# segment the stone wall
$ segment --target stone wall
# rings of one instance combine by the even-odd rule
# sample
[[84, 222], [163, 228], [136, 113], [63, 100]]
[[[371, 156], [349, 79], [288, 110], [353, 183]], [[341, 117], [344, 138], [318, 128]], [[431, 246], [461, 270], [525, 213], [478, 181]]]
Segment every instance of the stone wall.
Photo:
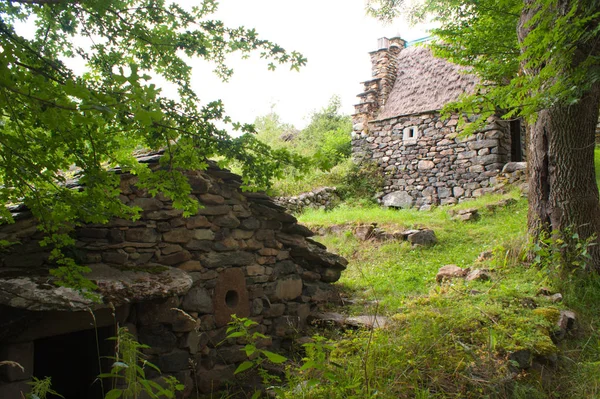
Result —
[[307, 208], [330, 210], [338, 204], [340, 200], [335, 187], [322, 187], [315, 190], [290, 197], [281, 197], [275, 198], [275, 202], [279, 205], [285, 208], [290, 212], [296, 214], [302, 213]]
[[[103, 303], [94, 303], [74, 291], [54, 286], [47, 272], [49, 264], [47, 250], [39, 246], [40, 234], [26, 209], [15, 208], [16, 224], [0, 226], [0, 238], [22, 242], [0, 256], [0, 311], [5, 317], [0, 322], [0, 353], [7, 354], [2, 360], [11, 360], [11, 352], [27, 366], [25, 373], [12, 373], [0, 368], [0, 397], [7, 398], [22, 389], [28, 389], [24, 382], [31, 378], [35, 343], [39, 338], [90, 328], [89, 313], [82, 310], [88, 307], [97, 311], [98, 326], [114, 326], [115, 321], [128, 326], [141, 343], [151, 346], [146, 351], [151, 361], [186, 384], [185, 398], [192, 393], [196, 381], [201, 392], [209, 392], [219, 387], [219, 381], [232, 377], [237, 364], [245, 359], [240, 341], [223, 341], [231, 314], [250, 318], [258, 323], [257, 330], [271, 337], [260, 344], [277, 349], [305, 325], [307, 316], [321, 304], [337, 299], [329, 284], [338, 280], [347, 262], [342, 258], [326, 252], [322, 245], [307, 238], [313, 234], [264, 194], [241, 192], [239, 177], [211, 166], [206, 172], [188, 172], [188, 176], [194, 195], [204, 206], [197, 215], [187, 218], [162, 195], [152, 197], [136, 186], [136, 176], [121, 174], [122, 201], [143, 209], [141, 217], [138, 221], [115, 219], [104, 225], [86, 225], [75, 230], [76, 244], [72, 252], [78, 262], [92, 268], [91, 278], [98, 286]], [[39, 320], [60, 320], [56, 317], [66, 320], [46, 330]], [[114, 307], [120, 311], [120, 316], [109, 317]]]
[[452, 204], [463, 200], [480, 196], [493, 190], [490, 179], [496, 176], [509, 159], [510, 147], [510, 135], [504, 122], [497, 120], [490, 120], [484, 132], [464, 138], [459, 136], [456, 130], [459, 119], [458, 114], [443, 120], [438, 112], [426, 112], [421, 114], [371, 121], [367, 133], [360, 124], [355, 127], [352, 141], [354, 157], [359, 161], [375, 161], [385, 173], [385, 181], [380, 200], [385, 206], [406, 207], [416, 206], [421, 209], [426, 209], [435, 204]]

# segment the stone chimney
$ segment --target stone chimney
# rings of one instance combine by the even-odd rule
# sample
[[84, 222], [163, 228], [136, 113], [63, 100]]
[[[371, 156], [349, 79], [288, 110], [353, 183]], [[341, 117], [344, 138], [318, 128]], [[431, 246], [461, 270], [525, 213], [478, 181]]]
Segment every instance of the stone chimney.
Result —
[[[398, 36], [390, 39], [383, 37], [378, 40], [378, 49], [369, 53], [372, 65], [372, 79], [362, 82], [363, 86], [363, 92], [358, 95], [360, 102], [354, 106], [356, 111], [353, 115], [353, 138], [357, 140], [364, 139], [368, 136], [368, 122], [375, 119], [384, 105], [393, 87], [397, 74], [397, 61], [400, 51], [406, 47], [406, 42]], [[360, 143], [352, 143], [355, 144], [360, 145]]]

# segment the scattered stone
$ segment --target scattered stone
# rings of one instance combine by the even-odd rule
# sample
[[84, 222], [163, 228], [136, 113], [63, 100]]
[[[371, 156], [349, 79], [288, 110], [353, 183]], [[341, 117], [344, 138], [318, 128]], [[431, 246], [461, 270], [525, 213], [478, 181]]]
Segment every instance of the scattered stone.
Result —
[[449, 280], [455, 278], [464, 278], [470, 271], [469, 267], [464, 269], [453, 264], [449, 264], [451, 265], [446, 265], [440, 268], [436, 276], [436, 280], [439, 284], [444, 280]]
[[499, 208], [502, 208], [510, 206], [516, 203], [517, 202], [515, 199], [511, 198], [506, 198], [491, 204], [486, 205], [487, 209], [492, 212]]
[[486, 281], [491, 279], [491, 276], [488, 269], [474, 269], [468, 273], [466, 277], [466, 281]]
[[514, 172], [518, 170], [526, 170], [527, 166], [527, 162], [507, 162], [502, 169], [502, 173], [510, 173]]
[[557, 329], [558, 330], [554, 332], [553, 336], [556, 340], [560, 340], [564, 339], [567, 333], [574, 329], [576, 321], [576, 315], [573, 311], [567, 310], [561, 310], [559, 318], [556, 325]]
[[525, 297], [520, 300], [521, 305], [525, 308], [532, 309], [536, 309], [538, 306], [536, 302], [533, 298], [527, 297]]
[[487, 250], [489, 251], [484, 251], [480, 253], [476, 261], [479, 262], [483, 262], [485, 261], [493, 258], [493, 251], [491, 251]]
[[562, 294], [560, 293], [556, 293], [556, 294], [549, 296], [549, 300], [554, 303], [562, 302], [563, 298]]
[[360, 315], [362, 316], [350, 317], [345, 320], [345, 324], [351, 326], [359, 328], [365, 328], [369, 329], [374, 328], [385, 328], [389, 323], [389, 319], [386, 317], [378, 315]]
[[407, 235], [407, 240], [414, 246], [420, 245], [421, 246], [429, 246], [433, 245], [437, 243], [437, 239], [433, 230], [428, 229], [424, 229], [411, 234]]
[[376, 225], [372, 224], [370, 225], [360, 225], [356, 227], [355, 228], [353, 232], [355, 237], [359, 240], [364, 241], [369, 239], [373, 237], [373, 233]]
[[481, 217], [478, 212], [478, 209], [474, 208], [470, 208], [466, 209], [461, 209], [457, 210], [453, 209], [449, 210], [448, 213], [454, 220], [467, 221], [473, 221], [477, 220]]
[[310, 324], [317, 326], [325, 327], [330, 326], [342, 327], [346, 321], [346, 317], [342, 314], [331, 312], [326, 312], [324, 313], [317, 313], [309, 316], [308, 320]]

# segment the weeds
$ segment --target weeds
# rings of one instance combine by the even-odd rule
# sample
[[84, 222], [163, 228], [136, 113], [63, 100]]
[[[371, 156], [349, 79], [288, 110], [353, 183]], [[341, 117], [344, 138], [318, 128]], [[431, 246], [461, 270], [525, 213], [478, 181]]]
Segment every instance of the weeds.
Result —
[[[259, 348], [259, 341], [268, 338], [265, 335], [256, 331], [251, 331], [259, 324], [247, 318], [241, 318], [233, 315], [226, 332], [226, 340], [233, 339], [242, 341], [245, 345], [241, 350], [245, 353], [247, 359], [238, 366], [234, 372], [235, 375], [251, 370], [256, 370], [262, 381], [263, 385], [269, 386], [275, 382], [281, 382], [280, 378], [265, 369], [264, 365], [267, 361], [273, 364], [282, 364], [288, 360], [286, 357], [264, 349]], [[260, 398], [260, 391], [256, 391], [251, 398]]]
[[46, 399], [48, 395], [58, 396], [56, 397], [64, 398], [64, 397], [52, 389], [51, 385], [52, 385], [50, 377], [46, 377], [42, 379], [39, 379], [35, 377], [31, 377], [33, 381], [29, 383], [31, 386], [31, 392], [27, 395], [27, 399]]
[[140, 344], [126, 328], [122, 327], [118, 329], [117, 337], [112, 338], [116, 343], [116, 352], [115, 356], [110, 358], [114, 361], [110, 373], [103, 373], [98, 377], [104, 379], [110, 379], [112, 383], [112, 389], [106, 394], [105, 399], [136, 399], [145, 394], [152, 398], [165, 398], [170, 399], [175, 397], [175, 392], [184, 390], [184, 386], [174, 377], [170, 376], [162, 377], [162, 385], [158, 382], [147, 378], [145, 368], [148, 367], [160, 373], [159, 367], [143, 359], [142, 349], [150, 348], [146, 345]]

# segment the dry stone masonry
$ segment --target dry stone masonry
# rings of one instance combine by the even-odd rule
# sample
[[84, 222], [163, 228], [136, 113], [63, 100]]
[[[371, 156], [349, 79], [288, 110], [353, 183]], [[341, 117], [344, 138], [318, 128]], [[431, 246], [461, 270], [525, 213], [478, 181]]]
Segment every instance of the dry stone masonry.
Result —
[[[205, 393], [217, 389], [221, 381], [232, 377], [237, 364], [245, 359], [239, 342], [224, 342], [226, 328], [232, 314], [258, 322], [257, 330], [271, 337], [260, 344], [277, 349], [304, 327], [307, 317], [321, 305], [337, 298], [330, 284], [338, 280], [347, 263], [343, 258], [327, 252], [324, 246], [310, 239], [311, 232], [263, 193], [242, 193], [238, 176], [211, 165], [207, 171], [186, 172], [194, 195], [204, 205], [197, 215], [187, 218], [163, 195], [152, 197], [136, 186], [136, 176], [121, 173], [122, 200], [143, 210], [139, 221], [115, 219], [104, 225], [86, 225], [73, 232], [77, 242], [71, 253], [78, 262], [91, 268], [90, 278], [98, 285], [101, 302], [97, 303], [73, 290], [55, 286], [48, 274], [48, 251], [39, 245], [41, 236], [31, 215], [22, 206], [14, 209], [16, 224], [0, 226], [0, 239], [20, 241], [0, 258], [0, 360], [16, 360], [26, 368], [24, 372], [10, 368], [0, 368], [0, 398], [19, 398], [19, 391], [28, 392], [31, 377], [44, 377], [43, 373], [52, 373], [55, 389], [68, 397], [78, 389], [86, 391], [79, 397], [100, 398], [93, 382], [98, 373], [97, 356], [82, 357], [82, 352], [95, 352], [94, 323], [102, 340], [115, 335], [116, 324], [127, 326], [140, 342], [149, 346], [145, 351], [149, 360], [184, 383], [186, 387], [183, 397], [187, 397], [197, 389]], [[144, 161], [154, 165], [160, 154], [146, 156]], [[102, 344], [102, 356], [111, 356], [111, 347]]]
[[335, 187], [322, 187], [312, 191], [289, 197], [281, 197], [275, 198], [275, 202], [291, 213], [295, 214], [299, 214], [308, 208], [329, 210], [334, 208], [340, 201], [340, 200]]
[[424, 210], [438, 204], [452, 204], [477, 197], [493, 191], [497, 176], [508, 161], [522, 161], [522, 130], [519, 123], [503, 121], [498, 118], [489, 118], [483, 131], [468, 137], [460, 136], [457, 128], [463, 117], [455, 114], [446, 119], [441, 117], [439, 110], [448, 102], [458, 99], [461, 94], [471, 92], [477, 83], [476, 78], [465, 73], [458, 67], [434, 57], [428, 49], [420, 47], [404, 48], [404, 41], [394, 37], [387, 42], [388, 47], [371, 54], [375, 79], [364, 83], [364, 92], [358, 96], [362, 101], [354, 107], [352, 144], [354, 158], [359, 162], [375, 162], [385, 174], [384, 186], [379, 198], [382, 205], [402, 208], [417, 207]]

